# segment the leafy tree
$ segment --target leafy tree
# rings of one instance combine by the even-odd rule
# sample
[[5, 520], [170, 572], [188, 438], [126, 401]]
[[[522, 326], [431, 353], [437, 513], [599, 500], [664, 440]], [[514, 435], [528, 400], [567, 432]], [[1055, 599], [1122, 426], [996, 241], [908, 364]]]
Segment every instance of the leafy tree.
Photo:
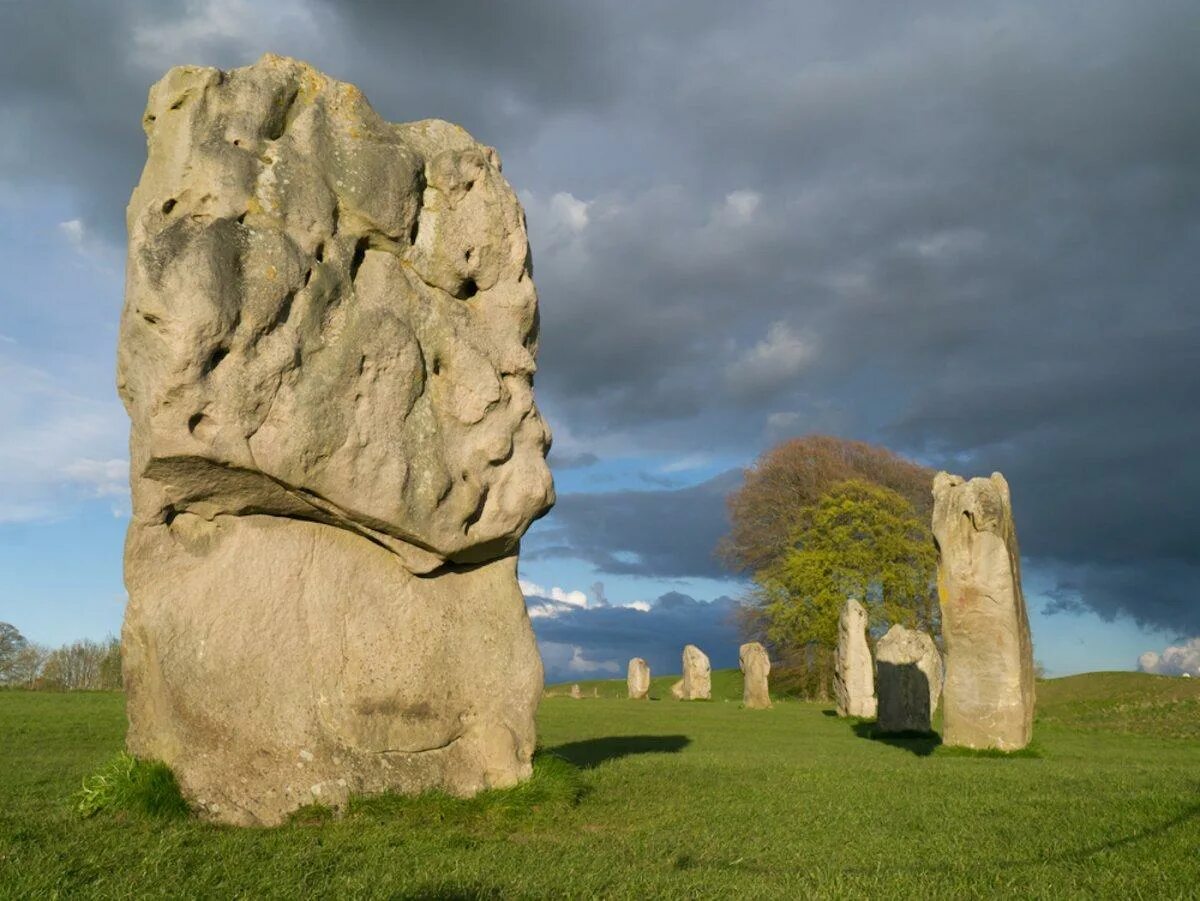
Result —
[[6, 622], [0, 622], [0, 684], [10, 684], [19, 658], [23, 650], [28, 646], [28, 642], [16, 627]]
[[838, 483], [814, 504], [799, 509], [787, 543], [769, 564], [755, 573], [755, 614], [763, 636], [794, 667], [808, 671], [807, 683], [817, 696], [824, 696], [832, 674], [832, 653], [836, 646], [839, 613], [847, 597], [855, 597], [865, 603], [873, 624], [898, 623], [936, 633], [939, 617], [935, 592], [936, 552], [926, 523], [919, 519], [910, 502], [894, 490], [859, 480]]
[[718, 548], [719, 556], [736, 570], [755, 573], [771, 565], [787, 548], [801, 510], [813, 505], [836, 484], [854, 479], [890, 488], [907, 499], [927, 530], [932, 511], [932, 470], [905, 459], [884, 448], [829, 436], [812, 435], [786, 441], [766, 451], [745, 473], [742, 487], [728, 498], [731, 529]]

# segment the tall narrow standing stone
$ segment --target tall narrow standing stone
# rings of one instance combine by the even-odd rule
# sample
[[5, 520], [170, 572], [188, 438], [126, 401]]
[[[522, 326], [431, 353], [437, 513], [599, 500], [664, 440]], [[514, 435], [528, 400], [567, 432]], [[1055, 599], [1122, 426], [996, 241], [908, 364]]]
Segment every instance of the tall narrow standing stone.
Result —
[[679, 696], [681, 700], [706, 700], [711, 698], [711, 668], [709, 658], [698, 647], [688, 644], [684, 649], [682, 657], [683, 675], [681, 682]]
[[633, 699], [647, 699], [650, 686], [651, 673], [647, 662], [642, 658], [633, 658], [629, 661], [627, 673], [627, 680], [628, 698]]
[[519, 537], [555, 498], [545, 456], [550, 436], [532, 401], [538, 320], [523, 213], [493, 151], [446, 121], [387, 124], [357, 90], [294, 60], [269, 56], [242, 70], [176, 67], [152, 88], [144, 119], [149, 159], [128, 207], [127, 286], [118, 353], [118, 389], [131, 419], [132, 516], [124, 555], [129, 602], [122, 633], [131, 753], [170, 764], [186, 797], [210, 818], [236, 824], [274, 824], [305, 803], [341, 806], [350, 793], [443, 791], [462, 796], [529, 777], [543, 669], [515, 574]]
[[768, 678], [770, 670], [770, 662], [766, 649], [758, 642], [749, 642], [741, 645], [739, 652], [739, 664], [743, 677], [743, 706], [752, 709], [766, 709], [772, 706], [769, 694]]
[[847, 599], [839, 618], [838, 640], [835, 670], [835, 691], [838, 716], [875, 718], [877, 707], [875, 693], [874, 666], [867, 640], [868, 612], [857, 599]]
[[941, 656], [932, 638], [926, 633], [897, 624], [892, 626], [878, 643], [876, 656], [878, 671], [878, 729], [883, 732], [930, 732], [932, 718], [942, 691], [943, 671]]
[[932, 528], [938, 547], [938, 587], [947, 660], [944, 694], [944, 740], [947, 745], [1014, 750], [1025, 747], [1031, 739], [1035, 699], [1033, 653], [1026, 608], [1021, 586], [1019, 552], [1012, 514], [1009, 486], [1001, 474], [969, 480], [939, 472], [933, 484], [934, 506]]

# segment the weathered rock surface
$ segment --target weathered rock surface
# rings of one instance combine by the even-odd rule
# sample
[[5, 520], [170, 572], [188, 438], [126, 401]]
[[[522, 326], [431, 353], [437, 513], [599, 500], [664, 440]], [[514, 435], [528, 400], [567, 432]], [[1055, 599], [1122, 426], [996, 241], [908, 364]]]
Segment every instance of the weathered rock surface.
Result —
[[632, 658], [629, 662], [627, 672], [627, 680], [628, 698], [633, 699], [647, 699], [650, 687], [651, 672], [647, 662], [642, 658]]
[[933, 533], [938, 545], [938, 587], [947, 660], [944, 694], [944, 741], [947, 745], [1010, 750], [1024, 748], [1031, 741], [1035, 699], [1033, 652], [1027, 613], [1021, 585], [1019, 555], [1008, 484], [1001, 474], [967, 480], [942, 472], [934, 479]]
[[572, 684], [570, 691], [570, 697], [573, 699], [582, 699], [582, 695], [581, 686], [578, 684]]
[[752, 709], [766, 709], [772, 706], [769, 693], [768, 678], [771, 666], [765, 646], [758, 642], [749, 642], [741, 645], [739, 651], [739, 664], [743, 677], [743, 706]]
[[212, 818], [234, 823], [275, 823], [306, 802], [339, 805], [350, 792], [446, 790], [461, 796], [528, 777], [543, 670], [515, 576], [518, 538], [555, 498], [545, 459], [550, 436], [532, 401], [538, 313], [523, 215], [495, 154], [455, 125], [434, 120], [395, 125], [380, 120], [358, 90], [292, 60], [269, 56], [245, 69], [175, 68], [153, 87], [145, 116], [149, 159], [128, 207], [127, 289], [118, 354], [118, 388], [130, 416], [133, 511], [124, 560], [130, 599], [123, 631], [131, 752], [170, 764], [185, 794]]
[[670, 691], [673, 698], [679, 700], [684, 700], [684, 680], [680, 679], [671, 685]]
[[856, 599], [847, 599], [839, 617], [838, 640], [834, 675], [837, 712], [839, 716], [874, 718], [878, 712], [875, 692], [874, 666], [867, 638], [868, 614], [864, 606]]
[[689, 644], [684, 648], [682, 656], [683, 676], [678, 697], [683, 700], [706, 700], [711, 698], [711, 667], [709, 659], [698, 647]]
[[926, 633], [897, 624], [892, 626], [878, 643], [876, 656], [878, 671], [878, 729], [882, 732], [930, 732], [932, 718], [942, 691], [943, 671], [941, 656], [932, 638]]

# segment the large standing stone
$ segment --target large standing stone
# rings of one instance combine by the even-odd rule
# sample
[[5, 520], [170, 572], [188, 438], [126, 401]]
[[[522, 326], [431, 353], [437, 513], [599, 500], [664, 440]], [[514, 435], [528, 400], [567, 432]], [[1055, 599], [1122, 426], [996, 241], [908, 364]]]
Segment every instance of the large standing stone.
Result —
[[550, 438], [531, 395], [538, 320], [523, 214], [495, 153], [452, 124], [434, 120], [395, 125], [380, 120], [359, 91], [296, 61], [269, 56], [245, 69], [175, 68], [152, 88], [144, 117], [149, 159], [128, 207], [127, 293], [121, 324], [117, 384], [130, 417], [133, 514], [126, 545], [125, 574], [130, 597], [123, 632], [130, 751], [171, 765], [186, 796], [211, 818], [238, 824], [272, 824], [307, 802], [341, 805], [351, 792], [444, 790], [462, 796], [529, 776], [543, 670], [516, 577], [518, 538], [555, 497], [545, 455]]
[[875, 718], [877, 710], [874, 676], [874, 667], [867, 639], [868, 612], [857, 599], [847, 599], [839, 618], [838, 639], [835, 672], [835, 691], [838, 716]]
[[1021, 586], [1019, 555], [1008, 484], [1001, 474], [967, 480], [942, 472], [934, 479], [933, 533], [938, 545], [938, 588], [947, 658], [944, 697], [944, 740], [947, 745], [1014, 750], [1025, 747], [1031, 739], [1035, 699], [1033, 653], [1026, 608]]
[[743, 677], [743, 707], [755, 709], [766, 709], [772, 706], [769, 694], [768, 679], [770, 668], [770, 661], [766, 650], [760, 642], [749, 642], [741, 645], [739, 651], [739, 664]]
[[707, 700], [711, 698], [711, 668], [709, 658], [698, 647], [689, 644], [685, 647], [682, 655], [683, 677], [679, 686], [678, 697], [683, 700]]
[[633, 699], [647, 699], [650, 686], [651, 673], [647, 662], [642, 658], [633, 658], [629, 661], [627, 673], [627, 680], [628, 698]]
[[878, 669], [878, 727], [881, 732], [930, 732], [932, 718], [942, 691], [943, 670], [941, 656], [932, 638], [926, 633], [897, 624], [892, 626], [878, 643], [876, 657]]

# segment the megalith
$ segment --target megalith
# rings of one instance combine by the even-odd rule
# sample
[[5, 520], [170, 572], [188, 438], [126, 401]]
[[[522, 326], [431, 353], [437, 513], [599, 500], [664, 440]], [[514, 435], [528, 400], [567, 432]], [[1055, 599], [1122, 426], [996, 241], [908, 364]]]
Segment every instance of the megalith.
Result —
[[680, 683], [678, 697], [683, 700], [707, 700], [711, 698], [711, 668], [709, 658], [697, 646], [689, 644], [684, 648], [682, 656], [683, 677]]
[[1019, 553], [1008, 484], [1001, 474], [967, 480], [942, 472], [935, 477], [932, 529], [938, 547], [938, 589], [946, 654], [943, 740], [947, 745], [1010, 751], [1025, 747], [1031, 739], [1035, 699], [1033, 652], [1026, 607], [1021, 586]]
[[643, 658], [635, 657], [629, 661], [627, 672], [627, 680], [628, 698], [633, 699], [648, 699], [651, 675], [649, 666]]
[[932, 718], [942, 691], [943, 671], [941, 656], [932, 638], [927, 633], [895, 624], [879, 641], [876, 653], [878, 672], [878, 702], [877, 725], [880, 732], [930, 732]]
[[839, 716], [875, 718], [877, 709], [875, 691], [874, 666], [867, 639], [868, 621], [868, 612], [857, 599], [849, 598], [840, 612], [834, 677], [837, 712]]
[[357, 90], [294, 60], [269, 56], [244, 69], [176, 67], [151, 89], [144, 119], [149, 158], [128, 207], [127, 283], [118, 350], [118, 388], [131, 420], [132, 515], [124, 554], [129, 603], [122, 632], [131, 753], [169, 764], [188, 799], [208, 818], [235, 824], [274, 824], [305, 803], [341, 806], [350, 793], [443, 791], [462, 796], [529, 777], [543, 670], [515, 573], [519, 538], [555, 500], [545, 456], [550, 436], [532, 400], [539, 319], [523, 213], [493, 151], [447, 121], [387, 124]]
[[577, 700], [583, 698], [581, 687], [578, 683], [572, 685], [570, 691], [570, 697]]
[[770, 661], [765, 647], [760, 642], [749, 642], [741, 645], [739, 651], [739, 664], [743, 677], [743, 706], [752, 709], [766, 709], [772, 706], [769, 694], [768, 679], [770, 668]]

